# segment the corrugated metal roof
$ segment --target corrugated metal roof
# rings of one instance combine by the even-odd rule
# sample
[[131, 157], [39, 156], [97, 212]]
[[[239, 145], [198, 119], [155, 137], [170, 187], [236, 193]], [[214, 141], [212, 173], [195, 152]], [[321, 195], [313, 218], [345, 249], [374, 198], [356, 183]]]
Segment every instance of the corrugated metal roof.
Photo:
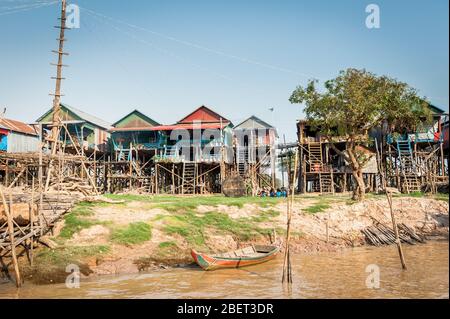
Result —
[[[73, 113], [80, 118], [84, 120], [84, 121], [95, 125], [106, 130], [110, 129], [112, 126], [112, 124], [97, 117], [89, 114], [74, 107], [61, 103], [61, 108], [64, 108]], [[37, 120], [38, 124], [40, 122], [46, 117], [53, 112], [52, 108], [49, 110]]]
[[220, 123], [209, 123], [189, 124], [187, 123], [185, 124], [165, 125], [152, 127], [151, 130], [156, 131], [164, 131], [179, 130], [184, 129], [188, 130], [201, 129], [219, 129], [224, 128], [228, 126], [228, 122], [221, 125]]
[[109, 130], [111, 132], [125, 132], [142, 131], [154, 131], [153, 127], [148, 126], [144, 127], [129, 127], [117, 128], [115, 127]]
[[[119, 120], [115, 122], [112, 126], [117, 127], [121, 122], [125, 120], [129, 117], [134, 114], [141, 118], [141, 119], [149, 124], [146, 126], [155, 126], [162, 125], [140, 111], [136, 109], [134, 110], [123, 117]], [[128, 125], [128, 127], [132, 127], [130, 126]], [[136, 126], [134, 127], [138, 127], [140, 126]]]
[[178, 122], [179, 124], [183, 124], [192, 123], [195, 121], [199, 121], [207, 123], [218, 123], [222, 121], [222, 122], [225, 126], [232, 123], [230, 121], [212, 110], [205, 106], [200, 106], [200, 107], [179, 121]]
[[24, 134], [37, 136], [38, 135], [34, 127], [23, 122], [18, 121], [10, 119], [2, 118], [0, 118], [0, 128], [1, 128], [12, 131], [17, 132]]
[[234, 129], [255, 129], [259, 128], [274, 129], [274, 127], [266, 122], [257, 117], [253, 115], [236, 126], [235, 125]]
[[73, 107], [66, 104], [61, 103], [61, 106], [66, 108], [70, 111], [74, 113], [81, 118], [93, 124], [106, 129], [110, 129], [112, 126], [112, 124], [99, 118], [89, 114], [85, 112]]

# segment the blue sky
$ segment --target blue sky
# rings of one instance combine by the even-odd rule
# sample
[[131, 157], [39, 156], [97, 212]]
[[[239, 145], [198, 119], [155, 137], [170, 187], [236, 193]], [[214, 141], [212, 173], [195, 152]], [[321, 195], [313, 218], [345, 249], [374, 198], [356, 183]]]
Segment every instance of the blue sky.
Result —
[[[335, 77], [340, 70], [350, 67], [365, 68], [375, 73], [388, 75], [408, 83], [438, 106], [448, 110], [449, 84], [448, 0], [397, 0], [393, 1], [333, 0], [308, 1], [304, 0], [207, 0], [80, 0], [71, 2], [81, 6], [81, 28], [68, 31], [66, 49], [70, 54], [64, 61], [71, 66], [64, 70], [63, 102], [112, 122], [136, 108], [162, 123], [173, 123], [200, 105], [210, 106], [236, 124], [253, 114], [276, 126], [289, 142], [295, 139], [295, 120], [302, 117], [302, 106], [289, 104], [288, 98], [297, 85], [304, 85], [309, 78], [325, 80]], [[54, 83], [50, 78], [55, 72], [50, 63], [56, 60], [51, 50], [56, 49], [58, 4], [32, 8], [30, 4], [49, 0], [0, 0], [0, 108], [7, 107], [7, 117], [32, 123], [51, 106]], [[371, 3], [379, 4], [381, 12], [381, 29], [369, 29], [365, 27], [366, 6]]]

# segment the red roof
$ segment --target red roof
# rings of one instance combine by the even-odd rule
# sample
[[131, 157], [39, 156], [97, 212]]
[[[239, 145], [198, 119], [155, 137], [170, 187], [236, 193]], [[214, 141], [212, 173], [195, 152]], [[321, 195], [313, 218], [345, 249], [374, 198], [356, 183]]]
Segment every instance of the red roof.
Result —
[[200, 121], [204, 123], [220, 123], [221, 120], [225, 127], [226, 126], [231, 123], [230, 121], [205, 106], [202, 106], [197, 109], [179, 121], [177, 122], [180, 124], [192, 123], [195, 121]]
[[151, 128], [151, 130], [156, 131], [166, 131], [179, 130], [186, 129], [184, 130], [205, 129], [220, 129], [225, 128], [228, 124], [228, 122], [226, 122], [221, 125], [220, 123], [201, 123], [197, 124], [191, 123], [182, 124], [168, 125], [156, 126]]
[[12, 131], [30, 135], [38, 135], [36, 131], [33, 126], [27, 124], [19, 121], [4, 118], [0, 118], [0, 128], [6, 129]]

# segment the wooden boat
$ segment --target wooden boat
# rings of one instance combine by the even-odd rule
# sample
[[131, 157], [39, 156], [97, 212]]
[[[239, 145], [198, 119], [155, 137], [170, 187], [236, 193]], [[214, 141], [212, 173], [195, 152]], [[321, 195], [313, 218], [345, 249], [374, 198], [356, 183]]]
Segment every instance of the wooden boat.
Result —
[[212, 255], [200, 253], [193, 249], [191, 254], [197, 264], [204, 270], [213, 270], [225, 268], [236, 268], [259, 264], [270, 260], [276, 257], [280, 250], [279, 246], [273, 246], [254, 245], [234, 251], [216, 255]]

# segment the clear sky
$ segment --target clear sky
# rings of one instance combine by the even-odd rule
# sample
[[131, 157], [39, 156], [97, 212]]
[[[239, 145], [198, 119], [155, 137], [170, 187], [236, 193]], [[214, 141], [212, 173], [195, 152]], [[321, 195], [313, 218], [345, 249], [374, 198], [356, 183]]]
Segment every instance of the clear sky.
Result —
[[[64, 61], [71, 67], [64, 69], [63, 102], [112, 122], [136, 108], [163, 124], [173, 123], [200, 105], [207, 105], [231, 120], [236, 124], [250, 115], [255, 115], [276, 126], [289, 142], [295, 139], [295, 120], [302, 117], [302, 106], [289, 104], [288, 98], [297, 85], [304, 85], [309, 78], [324, 80], [334, 77], [340, 70], [350, 67], [365, 68], [375, 73], [389, 75], [410, 84], [439, 107], [448, 110], [449, 92], [448, 0], [340, 0], [282, 0], [80, 0], [71, 2], [81, 6], [81, 27], [68, 31], [66, 49], [71, 54]], [[53, 27], [58, 23], [59, 7], [57, 3], [46, 5], [36, 3], [52, 0], [0, 0], [0, 108], [7, 107], [7, 117], [32, 123], [51, 106], [52, 98], [48, 94], [54, 90], [54, 68], [48, 63], [57, 61], [51, 50], [56, 49], [58, 30]], [[366, 6], [372, 2], [380, 6], [381, 29], [366, 29]]]

